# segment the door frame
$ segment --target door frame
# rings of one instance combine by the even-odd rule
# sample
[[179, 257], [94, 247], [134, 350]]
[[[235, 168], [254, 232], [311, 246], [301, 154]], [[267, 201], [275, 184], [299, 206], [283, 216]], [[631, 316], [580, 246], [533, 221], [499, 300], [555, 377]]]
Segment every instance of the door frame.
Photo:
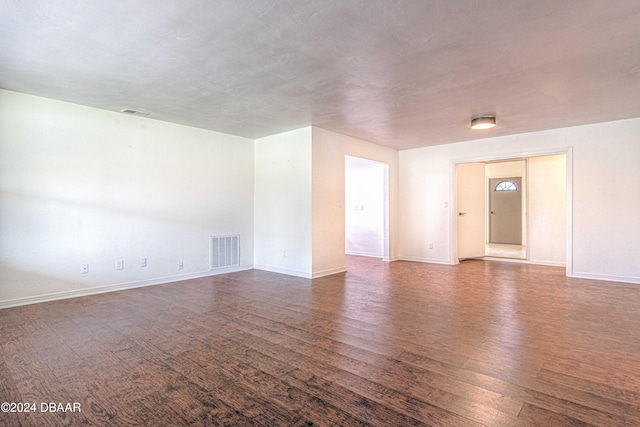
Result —
[[[523, 160], [533, 157], [562, 154], [565, 154], [566, 166], [566, 234], [565, 238], [566, 252], [566, 277], [573, 277], [573, 166], [573, 146], [549, 150], [520, 152], [456, 159], [451, 161], [450, 166], [450, 183], [449, 206], [451, 206], [448, 225], [449, 229], [449, 242], [450, 246], [449, 263], [451, 265], [459, 264], [458, 255], [458, 247], [457, 243], [458, 233], [457, 197], [458, 185], [456, 174], [456, 165], [463, 163], [470, 163], [496, 161], [519, 160]], [[529, 223], [527, 220], [527, 242], [530, 237]], [[527, 193], [527, 212], [529, 212], [529, 196]], [[528, 258], [529, 245], [527, 245], [527, 256]], [[529, 185], [529, 179], [527, 179], [527, 185]]]

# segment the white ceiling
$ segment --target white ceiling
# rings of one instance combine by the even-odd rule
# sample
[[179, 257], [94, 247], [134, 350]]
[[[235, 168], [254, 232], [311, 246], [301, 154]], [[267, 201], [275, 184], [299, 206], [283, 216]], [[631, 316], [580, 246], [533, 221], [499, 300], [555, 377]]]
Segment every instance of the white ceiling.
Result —
[[[152, 118], [254, 138], [312, 125], [401, 149], [635, 117], [640, 117], [640, 0], [297, 0], [134, 0], [130, 1], [26, 0], [0, 0], [0, 88], [116, 111], [128, 108], [149, 110]], [[497, 113], [498, 127], [490, 131], [470, 131], [470, 117], [484, 113]]]

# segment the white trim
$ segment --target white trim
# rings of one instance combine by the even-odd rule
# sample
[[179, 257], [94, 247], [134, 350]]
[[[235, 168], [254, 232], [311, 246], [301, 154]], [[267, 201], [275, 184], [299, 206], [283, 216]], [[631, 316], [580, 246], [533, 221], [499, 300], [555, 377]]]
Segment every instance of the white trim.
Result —
[[450, 265], [451, 263], [447, 260], [430, 258], [420, 257], [404, 256], [400, 256], [395, 260], [404, 261], [419, 262], [446, 265]]
[[530, 243], [529, 245], [531, 234], [531, 223], [530, 219], [531, 207], [530, 202], [531, 198], [530, 196], [531, 192], [530, 165], [530, 157], [525, 159], [525, 162], [526, 196], [525, 201], [525, 222], [526, 220], [525, 229], [526, 234], [523, 243], [525, 247], [525, 259], [530, 261]]
[[152, 279], [116, 284], [73, 290], [59, 292], [34, 296], [18, 298], [4, 301], [0, 301], [0, 309], [32, 304], [52, 301], [92, 295], [124, 290], [170, 283], [191, 279], [200, 278], [253, 269], [253, 266], [240, 266], [238, 267], [232, 267], [210, 271], [178, 275]]
[[558, 262], [552, 261], [539, 261], [523, 259], [514, 258], [492, 257], [484, 257], [478, 259], [483, 260], [503, 262], [521, 263], [535, 265], [539, 265], [557, 267], [565, 267], [565, 263]]
[[466, 158], [458, 159], [451, 161], [455, 164], [466, 163], [501, 161], [512, 161], [522, 160], [529, 157], [537, 157], [560, 154], [565, 154], [572, 151], [573, 147], [569, 146], [567, 147], [562, 147], [555, 149], [536, 151], [530, 151], [528, 152], [504, 154]]
[[255, 265], [253, 269], [259, 270], [292, 276], [304, 278], [309, 279], [313, 279], [329, 275], [346, 272], [347, 270], [345, 266], [321, 271], [320, 272], [310, 273], [305, 272], [274, 267], [262, 265]]
[[350, 251], [345, 251], [345, 255], [350, 255], [367, 257], [378, 258], [384, 258], [383, 254], [377, 253], [364, 252]]
[[450, 194], [449, 204], [450, 208], [449, 213], [449, 220], [447, 223], [448, 234], [450, 239], [449, 246], [450, 250], [448, 263], [451, 265], [455, 265], [459, 264], [459, 260], [457, 256], [458, 225], [457, 186], [458, 179], [457, 172], [457, 163], [453, 160], [450, 164], [449, 196]]
[[573, 274], [573, 147], [568, 147], [565, 152], [566, 156], [566, 275], [571, 278]]
[[263, 265], [258, 265], [254, 265], [254, 269], [259, 270], [282, 274], [292, 276], [310, 279], [312, 278], [312, 274], [310, 273], [295, 270], [291, 270], [282, 268]]
[[340, 268], [335, 268], [321, 271], [319, 272], [313, 273], [312, 277], [313, 279], [330, 275], [341, 273], [343, 273], [347, 271], [346, 267], [338, 267]]
[[383, 236], [384, 241], [383, 244], [383, 258], [389, 258], [390, 254], [390, 203], [389, 184], [390, 180], [389, 173], [389, 164], [383, 163], [384, 167], [383, 176], [384, 181], [383, 184], [383, 199], [384, 197], [383, 205], [384, 203], [383, 212], [384, 217], [383, 220], [384, 225]]
[[566, 263], [564, 262], [555, 261], [537, 260], [526, 260], [531, 264], [542, 265], [566, 268]]
[[640, 284], [640, 278], [636, 277], [597, 274], [577, 272], [573, 272], [573, 278], [587, 279], [594, 280], [608, 281], [628, 283], [635, 284]]

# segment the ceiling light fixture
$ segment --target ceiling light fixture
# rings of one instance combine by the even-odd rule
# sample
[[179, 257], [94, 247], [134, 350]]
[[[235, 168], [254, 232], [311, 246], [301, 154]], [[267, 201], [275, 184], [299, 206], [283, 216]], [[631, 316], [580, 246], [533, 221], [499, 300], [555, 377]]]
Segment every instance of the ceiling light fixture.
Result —
[[471, 129], [488, 129], [492, 128], [496, 126], [496, 116], [482, 116], [480, 117], [476, 117], [471, 120]]

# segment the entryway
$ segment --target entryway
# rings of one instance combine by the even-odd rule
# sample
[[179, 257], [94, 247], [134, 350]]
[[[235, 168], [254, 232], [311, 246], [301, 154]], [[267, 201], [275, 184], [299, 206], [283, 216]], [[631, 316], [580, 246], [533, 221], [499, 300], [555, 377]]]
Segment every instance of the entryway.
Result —
[[454, 198], [456, 209], [453, 219], [457, 237], [454, 241], [454, 261], [472, 258], [500, 258], [549, 265], [569, 265], [569, 238], [570, 228], [567, 221], [571, 218], [567, 213], [570, 208], [568, 189], [570, 182], [570, 171], [567, 167], [568, 159], [565, 153], [506, 159], [489, 159], [481, 161], [456, 163], [454, 173], [455, 184]]

